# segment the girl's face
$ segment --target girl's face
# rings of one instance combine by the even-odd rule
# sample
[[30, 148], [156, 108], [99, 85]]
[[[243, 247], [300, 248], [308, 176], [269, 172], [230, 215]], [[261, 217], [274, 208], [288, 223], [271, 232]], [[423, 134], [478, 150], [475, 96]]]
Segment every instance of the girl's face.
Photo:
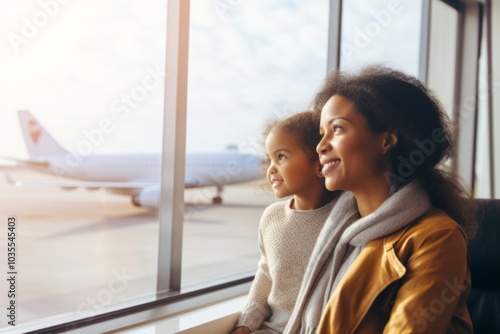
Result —
[[317, 147], [317, 151], [320, 157], [320, 161], [323, 166], [322, 171], [325, 177], [325, 185], [328, 190], [348, 190], [354, 192], [376, 186], [382, 182], [386, 182], [385, 174], [388, 170], [388, 161], [383, 157], [389, 148], [387, 141], [388, 133], [384, 132], [377, 134], [370, 131], [366, 118], [357, 112], [354, 104], [348, 99], [339, 95], [334, 95], [327, 102], [321, 112], [320, 133], [323, 137]]
[[318, 173], [320, 172], [321, 166], [318, 159], [312, 160], [309, 152], [305, 152], [295, 137], [291, 134], [273, 129], [268, 135], [265, 142], [265, 147], [269, 164], [267, 171], [267, 179], [273, 190], [276, 197], [281, 198], [292, 195], [307, 195], [319, 178]]

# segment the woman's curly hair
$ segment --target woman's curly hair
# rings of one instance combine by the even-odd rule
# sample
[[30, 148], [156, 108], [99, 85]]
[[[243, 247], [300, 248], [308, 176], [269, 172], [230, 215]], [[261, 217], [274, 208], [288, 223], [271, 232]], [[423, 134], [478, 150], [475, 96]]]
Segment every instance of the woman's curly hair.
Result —
[[432, 91], [417, 79], [399, 71], [381, 66], [367, 66], [358, 73], [352, 74], [339, 71], [331, 72], [312, 101], [312, 109], [319, 113], [330, 98], [334, 95], [340, 95], [353, 102], [358, 112], [366, 118], [370, 128], [375, 133], [389, 131], [397, 135], [397, 144], [388, 153], [391, 160], [391, 172], [386, 176], [394, 191], [414, 179], [418, 179], [427, 190], [434, 206], [444, 210], [461, 225], [470, 237], [474, 235], [476, 227], [474, 202], [469, 191], [455, 173], [449, 170], [444, 164], [447, 159], [453, 157], [454, 145], [453, 133], [447, 113]]

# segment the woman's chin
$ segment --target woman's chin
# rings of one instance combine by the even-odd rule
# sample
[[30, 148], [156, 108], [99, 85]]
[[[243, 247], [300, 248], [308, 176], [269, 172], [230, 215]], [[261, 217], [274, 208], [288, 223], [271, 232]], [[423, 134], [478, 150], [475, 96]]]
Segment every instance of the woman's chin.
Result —
[[334, 191], [341, 190], [341, 189], [338, 184], [338, 183], [334, 181], [336, 180], [332, 180], [327, 178], [325, 180], [325, 187], [330, 191]]

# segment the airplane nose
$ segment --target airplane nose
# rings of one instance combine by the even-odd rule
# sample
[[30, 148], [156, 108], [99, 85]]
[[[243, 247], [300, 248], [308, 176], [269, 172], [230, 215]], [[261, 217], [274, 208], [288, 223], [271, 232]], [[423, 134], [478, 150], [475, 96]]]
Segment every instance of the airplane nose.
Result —
[[258, 155], [252, 155], [252, 160], [250, 164], [252, 170], [257, 171], [257, 177], [265, 177], [267, 173], [267, 169], [269, 165], [269, 164], [266, 158]]
[[270, 163], [267, 158], [263, 157], [260, 157], [259, 160], [259, 164], [260, 168], [263, 172], [265, 175], [267, 172], [268, 167], [269, 169]]

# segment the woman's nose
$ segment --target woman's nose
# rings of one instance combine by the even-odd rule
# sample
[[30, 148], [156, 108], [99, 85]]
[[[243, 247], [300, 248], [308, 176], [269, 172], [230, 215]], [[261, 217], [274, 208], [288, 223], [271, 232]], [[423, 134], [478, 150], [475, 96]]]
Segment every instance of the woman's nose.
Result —
[[316, 148], [316, 152], [319, 154], [323, 154], [327, 152], [328, 151], [327, 146], [328, 148], [327, 141], [326, 142], [325, 138], [324, 136], [318, 144], [317, 144]]

